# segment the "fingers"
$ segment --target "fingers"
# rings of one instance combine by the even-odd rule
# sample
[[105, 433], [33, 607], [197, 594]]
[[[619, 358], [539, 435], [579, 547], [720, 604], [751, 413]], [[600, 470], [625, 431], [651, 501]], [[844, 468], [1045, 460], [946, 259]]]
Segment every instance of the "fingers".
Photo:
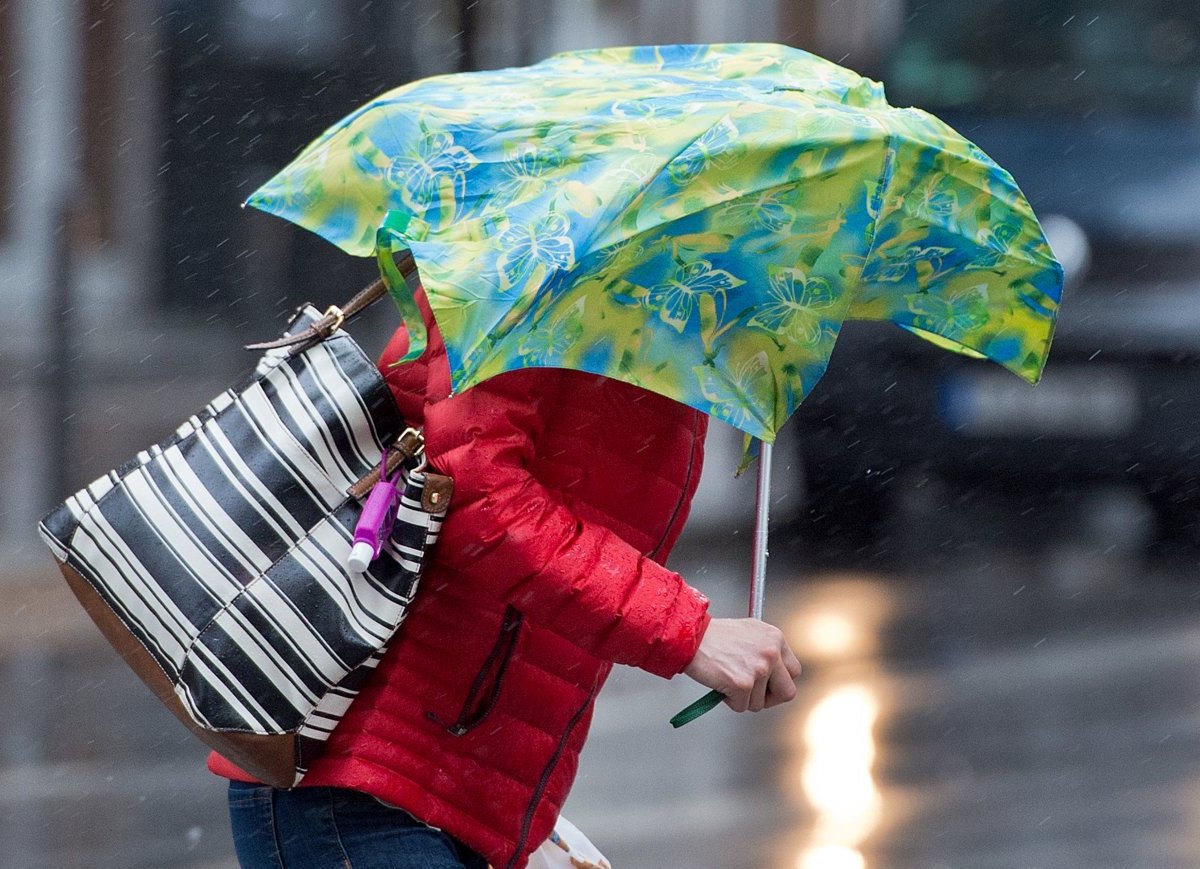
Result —
[[793, 700], [798, 695], [795, 680], [801, 674], [802, 666], [787, 642], [781, 634], [779, 640], [778, 658], [770, 662], [770, 670], [766, 677], [757, 680], [751, 692], [747, 708], [753, 712], [761, 711]]
[[773, 661], [770, 656], [765, 656], [754, 671], [754, 680], [748, 691], [742, 689], [734, 693], [729, 705], [737, 711], [757, 712], [793, 700], [797, 693], [794, 677], [785, 662], [785, 656], [781, 655]]
[[746, 690], [729, 689], [722, 692], [725, 696], [724, 704], [734, 711], [739, 713], [746, 712], [749, 707], [750, 692]]
[[757, 711], [792, 700], [797, 693], [794, 681], [801, 673], [801, 665], [780, 630], [776, 627], [755, 619], [714, 619], [709, 625], [694, 657], [683, 672], [707, 687], [716, 689], [725, 695], [725, 704], [736, 712]]
[[801, 675], [802, 667], [798, 659], [785, 639], [781, 639], [781, 667], [774, 671], [768, 685], [765, 709], [793, 700], [797, 694], [795, 680]]
[[765, 708], [769, 681], [769, 675], [757, 679], [750, 693], [748, 705], [748, 711], [755, 712], [761, 711]]
[[783, 645], [783, 662], [789, 675], [793, 679], [798, 678], [802, 672], [802, 666], [798, 659], [790, 647], [785, 641]]
[[763, 658], [753, 663], [745, 662], [745, 666], [732, 677], [729, 687], [719, 689], [725, 696], [725, 704], [736, 712], [760, 711], [764, 708], [769, 676], [769, 662]]
[[764, 708], [770, 708], [793, 700], [797, 694], [797, 689], [794, 681], [795, 677], [789, 668], [780, 666], [773, 671], [768, 681]]

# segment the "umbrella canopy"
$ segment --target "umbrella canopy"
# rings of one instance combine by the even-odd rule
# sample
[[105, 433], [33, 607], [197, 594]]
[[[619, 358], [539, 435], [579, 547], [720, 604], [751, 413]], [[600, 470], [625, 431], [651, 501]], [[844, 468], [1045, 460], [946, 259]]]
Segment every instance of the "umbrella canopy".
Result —
[[[775, 44], [610, 48], [561, 54], [531, 67], [433, 77], [384, 93], [331, 128], [249, 198], [248, 204], [294, 221], [357, 256], [402, 247], [411, 250], [447, 348], [454, 386], [459, 391], [505, 370], [534, 366], [567, 367], [619, 378], [686, 403], [769, 442], [823, 373], [842, 324], [852, 318], [889, 320], [947, 348], [988, 357], [1035, 383], [1046, 360], [1061, 292], [1062, 273], [1025, 198], [1009, 175], [966, 139], [926, 112], [888, 106], [881, 85], [805, 52]], [[392, 280], [411, 330], [420, 328], [401, 282]]]

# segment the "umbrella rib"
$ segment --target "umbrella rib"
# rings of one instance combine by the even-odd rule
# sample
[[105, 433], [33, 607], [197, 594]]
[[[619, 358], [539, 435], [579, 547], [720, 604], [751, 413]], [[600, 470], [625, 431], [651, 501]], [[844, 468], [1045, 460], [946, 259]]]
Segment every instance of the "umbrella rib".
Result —
[[[643, 181], [639, 190], [617, 213], [625, 214], [639, 207], [650, 187], [662, 177], [671, 163], [723, 120], [729, 117], [729, 113], [725, 112], [696, 135], [685, 142], [681, 148], [672, 154], [655, 169], [654, 173]], [[598, 233], [593, 233], [581, 240], [580, 247], [587, 247]], [[625, 239], [605, 245], [601, 250], [607, 249]], [[604, 229], [613, 226], [611, 221]]]
[[755, 196], [760, 196], [775, 190], [790, 188], [794, 187], [801, 183], [797, 180], [787, 180], [782, 182], [740, 192], [735, 196], [713, 202], [706, 202], [704, 207], [674, 217], [670, 220], [642, 230], [633, 234], [624, 236], [588, 252], [580, 261], [610, 250], [620, 245], [654, 232], [663, 230], [698, 214], [716, 207], [730, 205]]
[[863, 257], [863, 267], [864, 272], [874, 251], [878, 235], [879, 224], [882, 213], [882, 209], [887, 190], [890, 186], [894, 171], [896, 152], [893, 135], [889, 133], [885, 141], [885, 150], [877, 184], [871, 203], [871, 211], [875, 216], [871, 226], [870, 237], [866, 251]]

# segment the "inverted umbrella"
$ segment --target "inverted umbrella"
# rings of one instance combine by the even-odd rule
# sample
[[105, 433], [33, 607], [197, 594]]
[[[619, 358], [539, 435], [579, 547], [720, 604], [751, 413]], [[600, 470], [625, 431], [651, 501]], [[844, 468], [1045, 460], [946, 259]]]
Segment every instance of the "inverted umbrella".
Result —
[[[693, 406], [768, 444], [824, 372], [837, 336], [846, 319], [889, 320], [950, 350], [987, 357], [1035, 384], [1045, 364], [1061, 293], [1062, 273], [1027, 202], [1008, 173], [951, 128], [924, 111], [888, 106], [881, 85], [806, 52], [776, 44], [609, 48], [560, 54], [531, 67], [433, 77], [382, 94], [329, 129], [247, 200], [249, 204], [307, 227], [353, 255], [376, 255], [412, 337], [408, 359], [424, 347], [424, 326], [390, 256], [398, 249], [410, 250], [446, 346], [453, 386], [460, 391], [504, 371], [527, 367], [567, 367], [621, 379]], [[760, 484], [754, 603], [757, 618], [765, 560], [766, 494]]]

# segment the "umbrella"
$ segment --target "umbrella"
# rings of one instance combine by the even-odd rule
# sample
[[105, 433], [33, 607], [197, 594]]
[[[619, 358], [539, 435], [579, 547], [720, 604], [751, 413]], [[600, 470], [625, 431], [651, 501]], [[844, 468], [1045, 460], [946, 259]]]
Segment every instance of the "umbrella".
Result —
[[842, 324], [849, 319], [888, 320], [946, 349], [991, 359], [1034, 384], [1046, 361], [1061, 293], [1062, 272], [1028, 203], [1009, 174], [939, 119], [918, 109], [890, 107], [879, 84], [809, 53], [774, 44], [623, 47], [563, 53], [530, 67], [432, 77], [384, 93], [335, 124], [249, 198], [248, 204], [307, 227], [353, 255], [375, 255], [412, 336], [409, 358], [422, 352], [425, 332], [411, 295], [391, 259], [396, 250], [410, 250], [446, 346], [453, 386], [460, 391], [506, 370], [536, 366], [573, 368], [625, 380], [700, 409], [762, 441], [752, 616], [761, 615], [770, 442], [824, 372]]

